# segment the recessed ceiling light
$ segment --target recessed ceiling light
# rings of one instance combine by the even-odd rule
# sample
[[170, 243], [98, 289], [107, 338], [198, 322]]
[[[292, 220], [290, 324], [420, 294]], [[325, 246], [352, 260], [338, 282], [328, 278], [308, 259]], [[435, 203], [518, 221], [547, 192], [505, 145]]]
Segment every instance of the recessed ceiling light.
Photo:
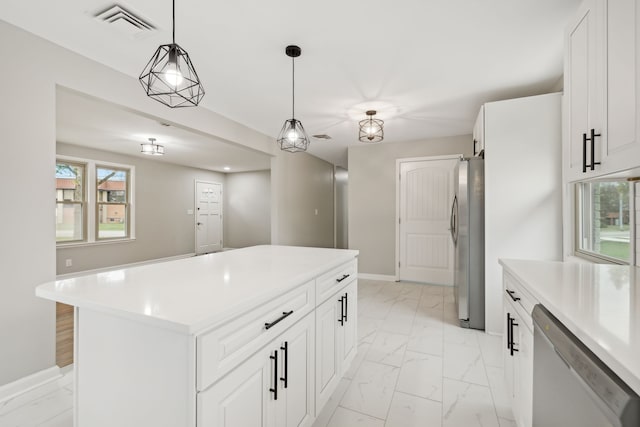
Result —
[[230, 167], [226, 166], [222, 168], [226, 171], [230, 171], [232, 169]]

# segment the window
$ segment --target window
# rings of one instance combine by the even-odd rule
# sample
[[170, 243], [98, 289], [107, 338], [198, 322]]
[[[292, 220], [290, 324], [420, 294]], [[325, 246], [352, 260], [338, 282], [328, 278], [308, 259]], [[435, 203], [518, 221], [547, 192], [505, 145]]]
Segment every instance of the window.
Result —
[[96, 169], [96, 192], [97, 196], [96, 200], [97, 210], [97, 239], [123, 238], [128, 236], [128, 212], [129, 208], [128, 197], [128, 180], [129, 170], [98, 166]]
[[86, 165], [81, 163], [77, 163], [58, 161], [56, 165], [56, 242], [74, 242], [85, 240], [86, 204], [85, 183], [86, 169]]
[[576, 244], [577, 252], [610, 261], [621, 263], [630, 263], [631, 239], [630, 223], [633, 219], [630, 215], [630, 195], [631, 187], [627, 181], [618, 180], [577, 183], [577, 240]]
[[56, 161], [56, 242], [61, 245], [78, 244], [92, 244], [98, 242], [125, 240], [134, 238], [133, 209], [133, 184], [134, 170], [132, 166], [99, 162], [93, 160], [62, 157]]

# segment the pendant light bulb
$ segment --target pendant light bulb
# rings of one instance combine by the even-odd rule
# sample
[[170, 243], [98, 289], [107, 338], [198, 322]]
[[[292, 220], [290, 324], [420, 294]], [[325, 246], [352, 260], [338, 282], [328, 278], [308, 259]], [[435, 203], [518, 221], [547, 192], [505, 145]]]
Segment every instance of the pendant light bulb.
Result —
[[294, 143], [298, 137], [298, 135], [294, 128], [293, 128], [289, 130], [287, 134], [287, 139], [292, 143]]
[[171, 48], [168, 55], [169, 57], [166, 68], [164, 72], [164, 80], [171, 86], [173, 90], [177, 90], [178, 86], [180, 86], [184, 79], [184, 78], [178, 66], [178, 59], [177, 48]]

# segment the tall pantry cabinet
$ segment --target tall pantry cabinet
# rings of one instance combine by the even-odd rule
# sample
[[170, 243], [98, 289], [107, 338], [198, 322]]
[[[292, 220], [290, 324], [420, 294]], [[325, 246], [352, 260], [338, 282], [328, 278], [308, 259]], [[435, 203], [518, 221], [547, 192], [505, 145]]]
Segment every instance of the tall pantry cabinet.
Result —
[[503, 334], [502, 272], [498, 262], [498, 258], [518, 258], [548, 260], [562, 260], [562, 239], [561, 94], [555, 93], [544, 95], [487, 103], [483, 105], [476, 129], [481, 129], [481, 135], [474, 135], [477, 140], [481, 140], [485, 158], [485, 326], [488, 333]]

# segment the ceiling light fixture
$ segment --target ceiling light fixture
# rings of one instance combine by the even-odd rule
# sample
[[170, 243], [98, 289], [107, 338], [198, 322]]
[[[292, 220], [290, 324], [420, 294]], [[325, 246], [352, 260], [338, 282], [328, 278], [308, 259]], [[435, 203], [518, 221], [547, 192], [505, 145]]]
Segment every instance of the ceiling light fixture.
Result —
[[155, 144], [156, 139], [154, 138], [149, 138], [150, 143], [142, 143], [141, 146], [141, 153], [148, 155], [165, 155], [164, 146], [157, 144]]
[[309, 145], [310, 141], [300, 121], [295, 118], [295, 58], [301, 56], [301, 48], [294, 45], [288, 45], [285, 50], [286, 55], [292, 58], [292, 118], [285, 121], [278, 137], [277, 142], [282, 150], [292, 152], [306, 151]]
[[139, 80], [148, 96], [172, 108], [179, 107], [197, 106], [203, 97], [205, 92], [187, 52], [175, 43], [175, 0], [173, 0], [173, 43], [159, 46], [141, 74]]
[[384, 128], [383, 130], [384, 121], [379, 119], [374, 119], [373, 116], [378, 112], [374, 110], [365, 111], [368, 118], [359, 122], [359, 141], [369, 143], [374, 143], [381, 142], [384, 138]]

